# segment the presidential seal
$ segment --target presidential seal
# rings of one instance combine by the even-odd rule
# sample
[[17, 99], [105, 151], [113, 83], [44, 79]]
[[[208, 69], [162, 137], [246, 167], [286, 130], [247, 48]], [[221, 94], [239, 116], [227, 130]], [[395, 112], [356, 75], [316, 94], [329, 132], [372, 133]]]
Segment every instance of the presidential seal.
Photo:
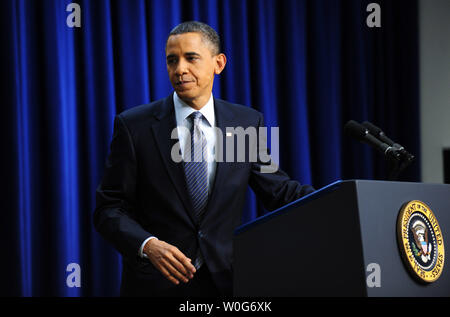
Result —
[[436, 281], [440, 276], [444, 267], [445, 253], [443, 236], [437, 220], [431, 209], [424, 203], [417, 200], [413, 200], [403, 205], [398, 216], [397, 227], [397, 233], [398, 243], [402, 257], [406, 266], [419, 281], [430, 283]]

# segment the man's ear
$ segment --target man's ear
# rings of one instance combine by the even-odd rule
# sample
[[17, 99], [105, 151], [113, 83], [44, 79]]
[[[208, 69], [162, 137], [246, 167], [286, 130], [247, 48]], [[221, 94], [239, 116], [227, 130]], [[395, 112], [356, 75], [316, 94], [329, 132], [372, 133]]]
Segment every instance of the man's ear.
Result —
[[215, 58], [216, 65], [215, 66], [215, 74], [218, 75], [222, 72], [225, 67], [227, 60], [225, 54], [221, 53], [215, 56]]

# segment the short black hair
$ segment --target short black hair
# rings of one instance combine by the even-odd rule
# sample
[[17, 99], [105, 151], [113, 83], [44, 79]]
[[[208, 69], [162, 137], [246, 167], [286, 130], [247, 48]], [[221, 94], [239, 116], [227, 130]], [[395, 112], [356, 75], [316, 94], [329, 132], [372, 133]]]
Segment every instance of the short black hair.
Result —
[[202, 39], [212, 45], [213, 49], [212, 53], [215, 55], [221, 53], [221, 49], [220, 38], [217, 32], [213, 28], [206, 24], [201, 22], [195, 21], [187, 21], [189, 22], [184, 22], [178, 25], [174, 28], [172, 30], [169, 34], [168, 38], [173, 35], [177, 35], [187, 33], [201, 33]]

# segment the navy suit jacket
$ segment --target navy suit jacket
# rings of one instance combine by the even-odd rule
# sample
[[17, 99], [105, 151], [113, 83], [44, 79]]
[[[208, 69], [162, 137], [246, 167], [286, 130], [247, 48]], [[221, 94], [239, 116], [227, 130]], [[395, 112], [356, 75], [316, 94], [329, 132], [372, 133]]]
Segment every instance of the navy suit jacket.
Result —
[[[176, 163], [171, 158], [171, 149], [178, 139], [171, 139], [171, 132], [176, 126], [176, 122], [172, 94], [166, 98], [130, 109], [116, 116], [114, 124], [114, 132], [103, 178], [97, 190], [96, 197], [97, 201], [94, 216], [94, 224], [99, 233], [122, 254], [123, 264], [121, 295], [157, 295], [173, 285], [155, 268], [151, 262], [138, 256], [139, 248], [145, 239], [153, 235], [162, 240], [175, 246], [188, 257], [194, 260], [199, 247], [204, 256], [205, 262], [218, 289], [225, 295], [230, 295], [232, 290], [232, 245], [234, 229], [240, 225], [248, 184], [268, 210], [273, 210], [293, 201], [313, 191], [313, 187], [291, 180], [281, 169], [274, 173], [261, 173], [261, 162], [217, 162], [215, 178], [204, 216], [200, 224], [195, 218], [186, 185], [182, 163]], [[226, 136], [226, 127], [258, 128], [264, 124], [262, 114], [249, 107], [234, 104], [214, 98], [216, 126], [223, 131], [224, 145]]]

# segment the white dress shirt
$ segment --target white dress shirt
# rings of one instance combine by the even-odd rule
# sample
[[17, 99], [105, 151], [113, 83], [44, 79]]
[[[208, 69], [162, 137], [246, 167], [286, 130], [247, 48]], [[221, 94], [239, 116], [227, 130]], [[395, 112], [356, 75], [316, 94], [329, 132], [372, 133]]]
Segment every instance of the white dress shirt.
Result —
[[[202, 113], [203, 117], [200, 124], [200, 128], [206, 138], [207, 146], [208, 178], [208, 191], [211, 195], [212, 185], [214, 180], [216, 168], [216, 163], [214, 159], [215, 152], [216, 136], [215, 129], [216, 123], [215, 123], [214, 100], [211, 93], [211, 96], [206, 104], [198, 111]], [[178, 96], [175, 91], [173, 98], [177, 129], [179, 142], [182, 158], [187, 143], [188, 143], [190, 136], [187, 132], [191, 130], [192, 120], [187, 118], [196, 110], [188, 105], [182, 100]], [[157, 238], [153, 236], [146, 239], [142, 244], [139, 251], [139, 255], [144, 258], [148, 257], [143, 252], [143, 248], [148, 241]], [[184, 129], [179, 127], [184, 127]]]

